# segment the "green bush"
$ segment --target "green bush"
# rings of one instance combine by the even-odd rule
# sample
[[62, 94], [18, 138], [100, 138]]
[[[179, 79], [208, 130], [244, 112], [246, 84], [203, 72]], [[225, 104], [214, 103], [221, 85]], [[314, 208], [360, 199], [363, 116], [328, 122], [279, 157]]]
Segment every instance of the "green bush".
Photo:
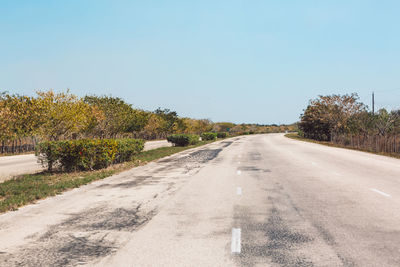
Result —
[[56, 142], [41, 142], [43, 143], [39, 143], [36, 147], [36, 155], [43, 166], [47, 166], [48, 170], [52, 171], [54, 165], [57, 163], [60, 152], [60, 149], [58, 149], [58, 143]]
[[193, 145], [199, 142], [199, 137], [198, 135], [184, 134], [172, 134], [174, 135], [170, 135], [167, 137], [167, 141], [172, 143], [176, 146], [184, 146]]
[[226, 138], [228, 135], [228, 133], [226, 132], [218, 132], [217, 134], [217, 138]]
[[131, 161], [135, 155], [139, 154], [143, 149], [144, 147], [144, 140], [134, 139], [117, 139], [117, 153], [115, 158], [114, 163], [119, 163], [129, 161]]
[[114, 163], [118, 163], [131, 160], [133, 156], [143, 150], [144, 146], [144, 140], [128, 139], [82, 139], [84, 140], [53, 141], [40, 143], [37, 147], [36, 154], [43, 166], [47, 167], [51, 171], [55, 166], [66, 171], [89, 170], [105, 168]]
[[215, 133], [209, 132], [205, 132], [207, 133], [203, 133], [202, 132], [201, 137], [203, 141], [211, 140], [215, 140], [217, 138], [217, 134]]

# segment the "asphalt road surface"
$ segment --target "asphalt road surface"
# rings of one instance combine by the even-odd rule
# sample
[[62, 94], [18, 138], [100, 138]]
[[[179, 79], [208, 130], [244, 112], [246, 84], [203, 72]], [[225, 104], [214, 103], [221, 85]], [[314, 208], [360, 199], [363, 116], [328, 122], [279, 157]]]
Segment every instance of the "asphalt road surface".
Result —
[[[37, 159], [34, 154], [29, 154], [25, 155], [8, 156], [0, 157], [0, 182], [4, 181], [11, 178], [13, 176], [30, 173], [34, 173], [43, 170], [42, 166], [37, 162]], [[149, 150], [158, 148], [163, 147], [170, 146], [172, 145], [165, 140], [159, 140], [155, 141], [150, 141], [146, 142], [144, 150]]]
[[109, 266], [400, 266], [400, 160], [355, 151], [323, 146], [289, 139], [280, 134], [235, 137], [183, 152], [94, 183], [0, 216], [0, 266], [62, 266], [66, 265]]

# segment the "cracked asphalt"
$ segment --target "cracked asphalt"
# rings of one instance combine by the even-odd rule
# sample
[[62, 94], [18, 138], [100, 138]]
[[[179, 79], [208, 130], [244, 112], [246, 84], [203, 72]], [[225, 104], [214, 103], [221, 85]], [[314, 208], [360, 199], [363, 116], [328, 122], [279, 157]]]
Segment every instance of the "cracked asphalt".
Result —
[[323, 146], [289, 139], [280, 134], [235, 137], [186, 151], [122, 173], [25, 207], [17, 211], [0, 215], [0, 266], [238, 266], [400, 266], [400, 196], [400, 160], [354, 151]]

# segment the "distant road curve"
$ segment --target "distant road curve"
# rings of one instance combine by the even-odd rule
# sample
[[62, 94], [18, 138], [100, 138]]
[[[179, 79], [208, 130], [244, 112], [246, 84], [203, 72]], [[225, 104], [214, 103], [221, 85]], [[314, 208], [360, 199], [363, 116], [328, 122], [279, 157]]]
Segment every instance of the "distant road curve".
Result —
[[[40, 164], [37, 163], [37, 159], [34, 154], [29, 154], [25, 155], [8, 156], [0, 157], [0, 182], [7, 180], [16, 175], [18, 175], [37, 172], [43, 169]], [[167, 147], [172, 145], [165, 140], [159, 140], [155, 141], [149, 141], [145, 143], [144, 151], [163, 147]]]

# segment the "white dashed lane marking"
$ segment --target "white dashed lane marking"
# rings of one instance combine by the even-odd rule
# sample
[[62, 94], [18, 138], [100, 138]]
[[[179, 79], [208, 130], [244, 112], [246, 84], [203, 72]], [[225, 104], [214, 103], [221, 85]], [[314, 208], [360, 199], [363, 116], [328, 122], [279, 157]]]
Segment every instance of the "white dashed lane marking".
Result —
[[241, 187], [237, 187], [236, 193], [238, 194], [236, 195], [242, 195], [242, 188]]
[[231, 249], [231, 253], [240, 253], [241, 251], [241, 229], [239, 228], [233, 228], [232, 231]]
[[391, 198], [392, 196], [386, 193], [381, 191], [374, 188], [371, 188], [370, 190], [386, 197], [387, 197]]

